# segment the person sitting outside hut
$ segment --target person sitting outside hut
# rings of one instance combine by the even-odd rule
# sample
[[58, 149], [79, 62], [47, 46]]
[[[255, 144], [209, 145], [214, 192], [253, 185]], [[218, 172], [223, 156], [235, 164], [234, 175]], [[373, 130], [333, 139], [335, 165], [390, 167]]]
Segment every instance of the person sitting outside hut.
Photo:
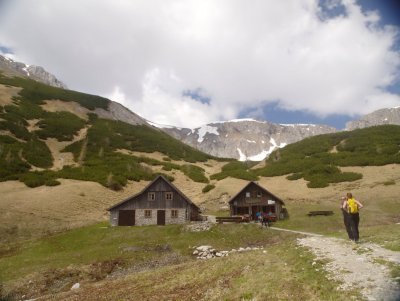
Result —
[[259, 210], [257, 213], [256, 211], [256, 222], [260, 221], [261, 224], [262, 218], [262, 214]]

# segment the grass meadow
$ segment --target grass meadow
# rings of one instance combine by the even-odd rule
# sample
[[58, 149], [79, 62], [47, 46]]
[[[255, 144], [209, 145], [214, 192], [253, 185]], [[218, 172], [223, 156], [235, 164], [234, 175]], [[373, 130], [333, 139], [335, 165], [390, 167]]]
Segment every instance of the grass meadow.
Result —
[[[334, 290], [338, 284], [326, 279], [325, 273], [321, 268], [322, 262], [314, 263], [313, 256], [306, 250], [296, 246], [296, 234], [289, 233], [263, 228], [256, 224], [229, 224], [215, 225], [210, 231], [190, 232], [182, 225], [131, 227], [109, 227], [107, 223], [99, 223], [27, 243], [0, 258], [3, 300], [15, 300], [22, 296], [31, 297], [44, 296], [43, 300], [54, 298], [66, 300], [117, 300], [186, 300], [191, 299], [224, 300], [289, 300], [296, 298], [307, 300], [341, 300], [349, 294]], [[192, 254], [193, 246], [210, 245], [219, 250], [230, 250], [234, 248], [253, 246], [263, 246], [264, 250], [258, 250], [232, 254], [228, 257], [205, 260], [197, 260]], [[86, 289], [72, 293], [68, 290], [77, 281]], [[357, 292], [350, 294], [357, 298]]]

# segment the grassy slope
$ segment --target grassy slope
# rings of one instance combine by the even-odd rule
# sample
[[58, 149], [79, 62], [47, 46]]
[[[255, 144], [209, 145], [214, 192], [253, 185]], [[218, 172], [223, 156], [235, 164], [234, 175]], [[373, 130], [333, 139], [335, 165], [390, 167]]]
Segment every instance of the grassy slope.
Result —
[[305, 179], [308, 183], [308, 187], [313, 188], [327, 187], [330, 183], [349, 182], [358, 180], [363, 176], [359, 173], [349, 172], [344, 172], [338, 167], [353, 166], [380, 166], [393, 163], [400, 164], [400, 126], [392, 125], [385, 125], [350, 131], [311, 137], [289, 145], [284, 148], [274, 151], [266, 161], [265, 167], [261, 168], [251, 169], [244, 163], [228, 163], [221, 172], [210, 177], [219, 180], [229, 176], [249, 180], [254, 180], [261, 176], [267, 177], [284, 175], [288, 175], [289, 180]]
[[[88, 122], [69, 112], [49, 112], [44, 110], [39, 106], [50, 100], [73, 101], [90, 110], [97, 108], [107, 109], [109, 100], [101, 97], [86, 94], [47, 86], [28, 79], [3, 77], [0, 73], [0, 84], [19, 87], [23, 88], [18, 97], [14, 97], [14, 103], [0, 107], [0, 130], [9, 131], [13, 136], [0, 135], [0, 181], [13, 180], [19, 180], [31, 187], [35, 187], [43, 185], [58, 185], [57, 178], [67, 178], [94, 181], [113, 189], [119, 189], [127, 184], [127, 180], [150, 180], [155, 176], [151, 169], [143, 167], [140, 163], [163, 166], [165, 170], [177, 169], [185, 173], [194, 181], [205, 183], [209, 181], [204, 175], [204, 170], [193, 165], [178, 166], [165, 161], [143, 159], [118, 153], [117, 148], [150, 153], [156, 151], [163, 153], [170, 160], [183, 160], [189, 163], [204, 162], [211, 157], [180, 142], [160, 131], [147, 126], [135, 126], [119, 121], [100, 119], [94, 114], [90, 114]], [[50, 150], [43, 141], [48, 138], [55, 138], [59, 141], [71, 141], [81, 128], [89, 128], [86, 138], [68, 146], [64, 151], [73, 152], [76, 160], [81, 167], [66, 167], [58, 172], [46, 170], [54, 165]], [[28, 132], [29, 120], [37, 120], [35, 129]], [[46, 169], [43, 171], [32, 173], [31, 166]]]
[[[324, 273], [318, 269], [321, 263], [312, 267], [313, 258], [306, 250], [295, 247], [295, 235], [262, 229], [256, 225], [239, 224], [231, 225], [217, 225], [212, 230], [204, 232], [187, 232], [181, 225], [137, 227], [122, 227], [110, 228], [103, 224], [96, 224], [30, 243], [14, 253], [0, 259], [0, 269], [5, 288], [4, 295], [17, 298], [24, 294], [31, 298], [37, 293], [41, 295], [57, 290], [68, 291], [72, 284], [79, 281], [87, 288], [79, 291], [78, 299], [91, 300], [132, 300], [153, 298], [156, 291], [156, 300], [203, 298], [210, 300], [226, 299], [231, 300], [259, 298], [291, 299], [295, 296], [309, 300], [342, 300], [345, 294], [334, 290], [337, 284], [327, 280]], [[191, 247], [207, 244], [224, 251], [233, 248], [252, 246], [265, 246], [265, 252], [258, 250], [209, 261], [197, 261], [191, 254]], [[127, 276], [117, 277], [113, 280], [103, 280], [94, 286], [90, 283], [104, 279], [107, 273], [121, 271], [118, 266], [130, 271]], [[75, 294], [66, 293], [57, 297], [66, 300], [77, 298]], [[285, 290], [279, 285], [285, 279]], [[25, 289], [31, 280], [31, 288]], [[21, 279], [21, 274], [30, 276]], [[157, 267], [157, 273], [150, 272]], [[45, 282], [46, 290], [41, 286]], [[12, 295], [10, 291], [19, 292]]]

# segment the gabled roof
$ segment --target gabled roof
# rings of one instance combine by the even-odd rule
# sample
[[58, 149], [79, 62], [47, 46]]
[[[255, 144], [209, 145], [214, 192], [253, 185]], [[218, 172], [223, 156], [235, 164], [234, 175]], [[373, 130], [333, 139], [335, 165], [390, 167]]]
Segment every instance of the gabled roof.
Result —
[[254, 184], [258, 187], [263, 191], [271, 195], [276, 199], [284, 204], [283, 200], [278, 197], [269, 191], [258, 184], [257, 182], [252, 181], [250, 182], [234, 196], [230, 199], [229, 203], [230, 203], [241, 193], [245, 190], [252, 184]]
[[143, 193], [160, 178], [170, 185], [174, 190], [190, 204], [194, 206], [200, 210], [200, 208], [195, 204], [174, 185], [167, 179], [163, 176], [161, 175], [159, 175], [141, 191], [140, 192], [129, 197], [116, 204], [106, 210], [109, 211], [123, 204], [124, 203], [129, 201], [137, 196], [142, 194]]

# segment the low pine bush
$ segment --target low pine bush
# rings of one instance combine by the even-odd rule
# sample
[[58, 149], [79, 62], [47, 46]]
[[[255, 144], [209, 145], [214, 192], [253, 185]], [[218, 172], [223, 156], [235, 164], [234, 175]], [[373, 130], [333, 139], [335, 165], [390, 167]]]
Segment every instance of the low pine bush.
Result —
[[215, 188], [215, 185], [209, 184], [207, 184], [202, 190], [203, 193], [206, 193], [210, 191]]

